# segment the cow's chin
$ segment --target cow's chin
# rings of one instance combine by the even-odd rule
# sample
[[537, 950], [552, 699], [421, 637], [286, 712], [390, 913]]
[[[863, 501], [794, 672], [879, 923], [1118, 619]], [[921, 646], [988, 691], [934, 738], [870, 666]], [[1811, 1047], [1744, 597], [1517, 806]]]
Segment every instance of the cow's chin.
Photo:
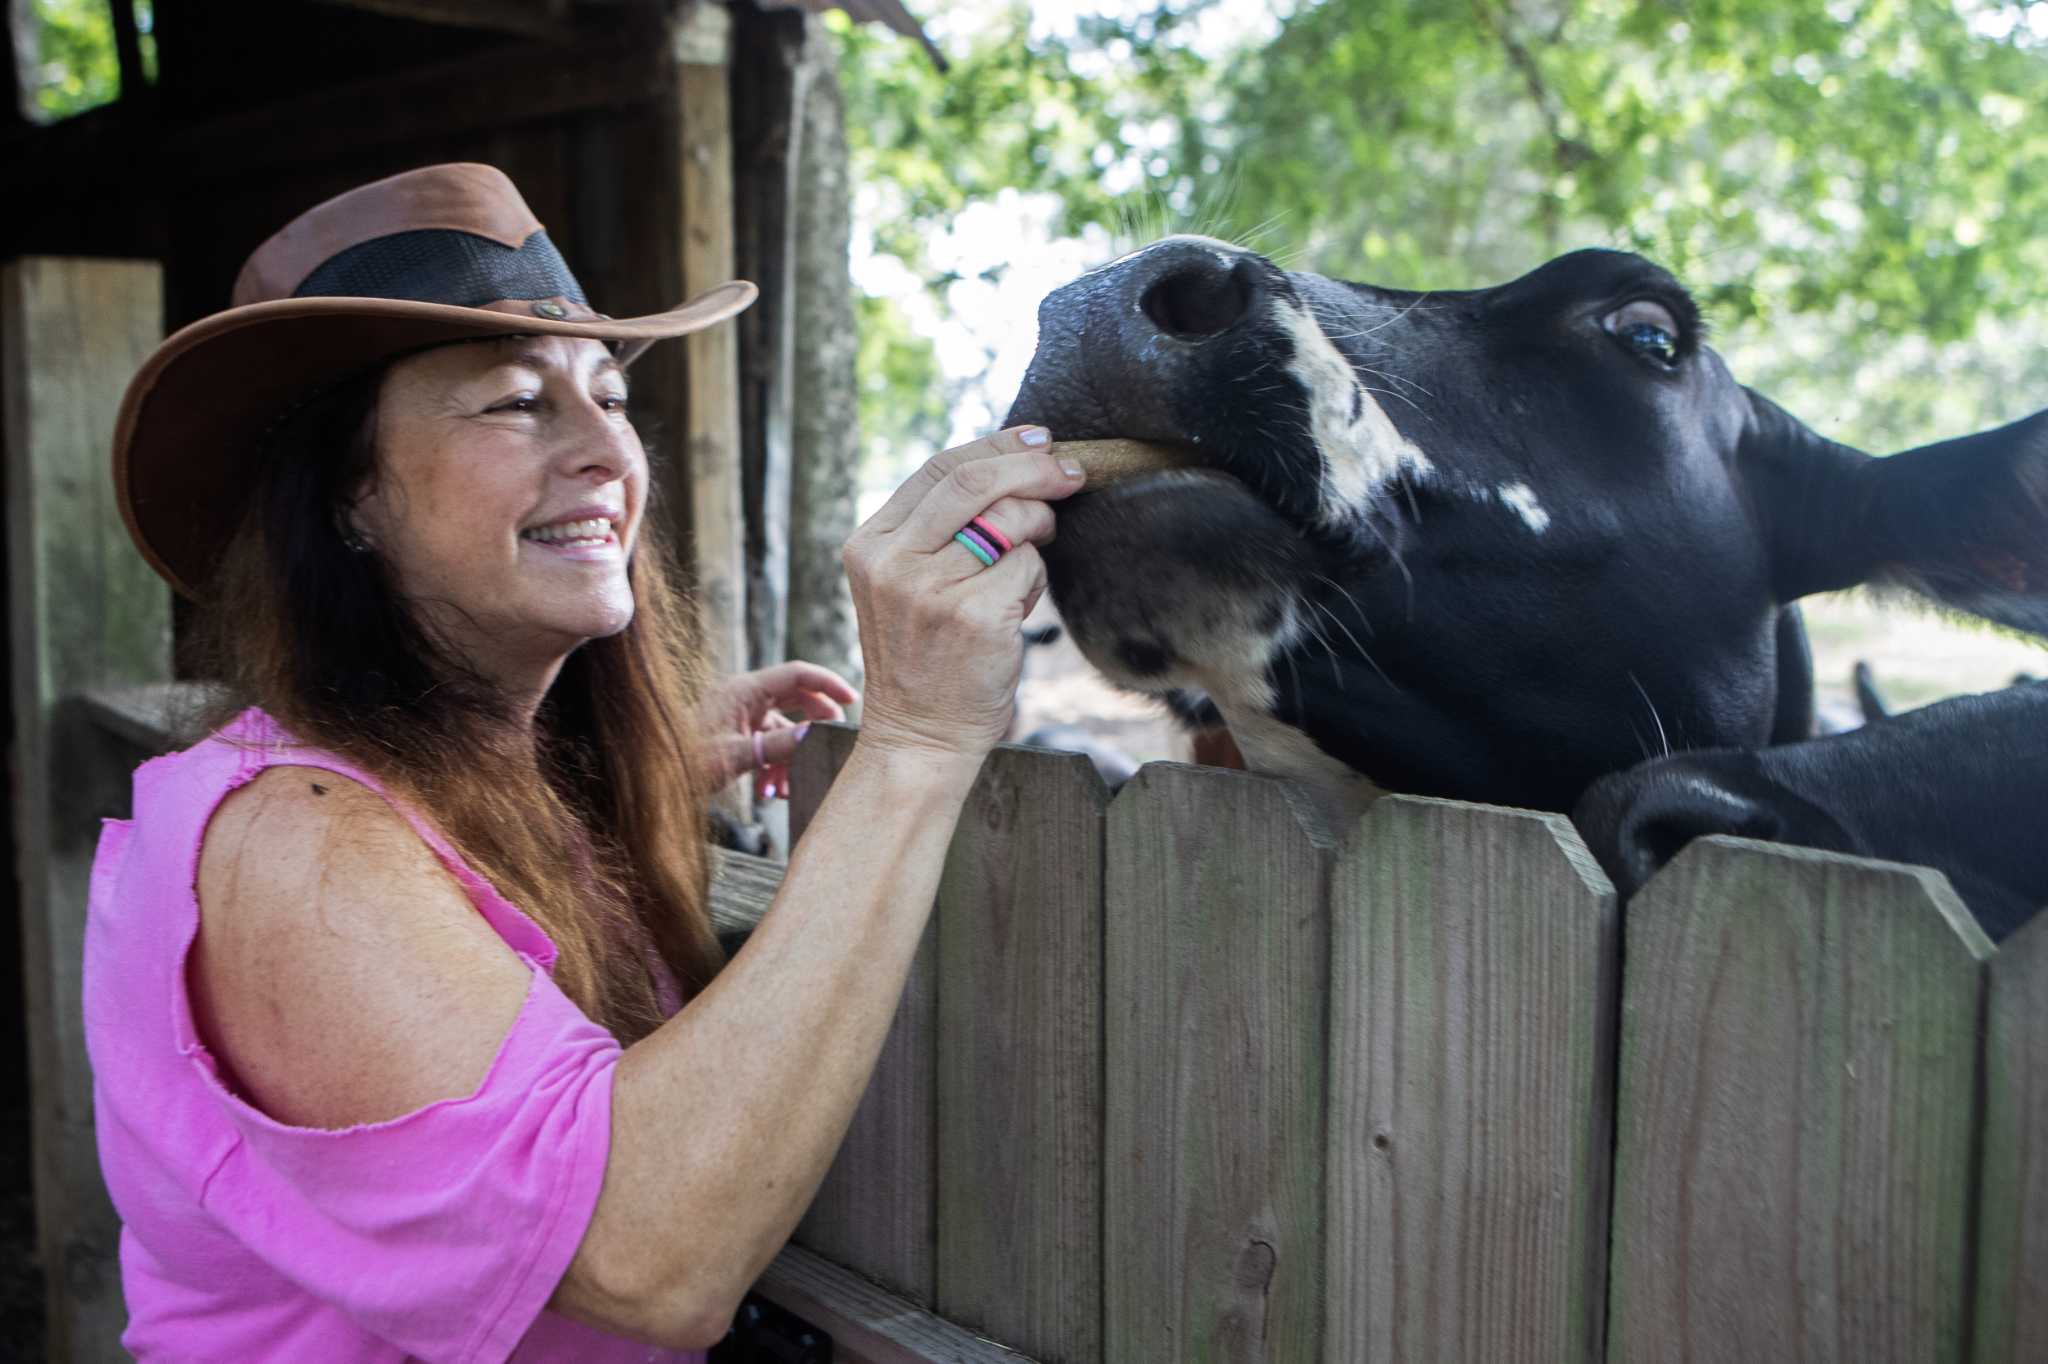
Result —
[[1144, 476], [1072, 498], [1058, 506], [1058, 536], [1045, 552], [1052, 598], [1082, 654], [1114, 684], [1152, 694], [1196, 689], [1217, 696], [1254, 694], [1266, 685], [1270, 664], [1301, 634], [1302, 585], [1313, 577], [1314, 550], [1299, 529], [1233, 477], [1212, 470], [1186, 470]]

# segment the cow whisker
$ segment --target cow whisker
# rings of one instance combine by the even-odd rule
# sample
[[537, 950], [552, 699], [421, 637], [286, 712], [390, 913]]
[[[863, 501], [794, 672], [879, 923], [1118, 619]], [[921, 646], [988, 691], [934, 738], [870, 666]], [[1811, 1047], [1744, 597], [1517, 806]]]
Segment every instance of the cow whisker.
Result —
[[1664, 726], [1654, 703], [1633, 671], [1628, 671], [1626, 675], [1642, 698], [1656, 727], [1658, 737], [1662, 751], [1657, 756], [1670, 756], [1673, 751]]
[[1314, 577], [1344, 598], [1357, 614], [1363, 628], [1367, 630], [1368, 635], [1372, 635], [1373, 631], [1367, 614], [1362, 606], [1351, 593], [1333, 580], [1319, 573], [1314, 573]]
[[1325, 615], [1344, 632], [1365, 663], [1370, 666], [1390, 690], [1399, 690], [1367, 651], [1333, 611], [1314, 601], [1310, 601], [1311, 608]]

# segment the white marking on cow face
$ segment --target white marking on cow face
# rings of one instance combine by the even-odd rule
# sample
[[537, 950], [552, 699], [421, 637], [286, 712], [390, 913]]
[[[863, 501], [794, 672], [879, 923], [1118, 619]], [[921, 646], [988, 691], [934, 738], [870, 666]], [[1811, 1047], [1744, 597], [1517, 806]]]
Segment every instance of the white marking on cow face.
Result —
[[1280, 301], [1275, 306], [1276, 321], [1295, 343], [1290, 367], [1307, 400], [1310, 432], [1320, 461], [1321, 483], [1317, 519], [1322, 526], [1333, 529], [1355, 523], [1363, 517], [1372, 496], [1404, 472], [1419, 479], [1433, 473], [1432, 463], [1414, 443], [1403, 437], [1305, 307]]
[[1515, 482], [1501, 485], [1495, 489], [1495, 495], [1499, 502], [1516, 513], [1533, 534], [1541, 535], [1546, 532], [1551, 522], [1550, 515], [1539, 503], [1532, 489], [1525, 483]]

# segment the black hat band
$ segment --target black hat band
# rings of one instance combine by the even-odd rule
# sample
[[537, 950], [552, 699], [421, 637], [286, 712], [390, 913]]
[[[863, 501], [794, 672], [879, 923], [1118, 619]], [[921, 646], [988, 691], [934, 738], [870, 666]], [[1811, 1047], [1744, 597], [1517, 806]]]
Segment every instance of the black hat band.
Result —
[[587, 307], [583, 292], [543, 228], [535, 231], [517, 249], [473, 233], [450, 229], [423, 229], [396, 233], [357, 244], [324, 261], [294, 292], [294, 297], [368, 297], [478, 307], [503, 300], [563, 298]]

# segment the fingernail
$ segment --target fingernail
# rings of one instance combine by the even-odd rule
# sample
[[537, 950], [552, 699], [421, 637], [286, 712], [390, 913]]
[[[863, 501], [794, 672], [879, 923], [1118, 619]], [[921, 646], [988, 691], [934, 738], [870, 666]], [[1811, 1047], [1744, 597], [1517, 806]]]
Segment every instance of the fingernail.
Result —
[[1050, 432], [1044, 427], [1027, 427], [1020, 432], [1020, 439], [1028, 446], [1042, 446], [1050, 443]]
[[806, 721], [798, 725], [794, 732], [794, 738], [796, 742], [801, 743], [811, 727], [811, 722]]
[[1082, 480], [1085, 476], [1085, 472], [1082, 466], [1076, 461], [1070, 458], [1061, 458], [1059, 462], [1062, 472], [1071, 479]]

